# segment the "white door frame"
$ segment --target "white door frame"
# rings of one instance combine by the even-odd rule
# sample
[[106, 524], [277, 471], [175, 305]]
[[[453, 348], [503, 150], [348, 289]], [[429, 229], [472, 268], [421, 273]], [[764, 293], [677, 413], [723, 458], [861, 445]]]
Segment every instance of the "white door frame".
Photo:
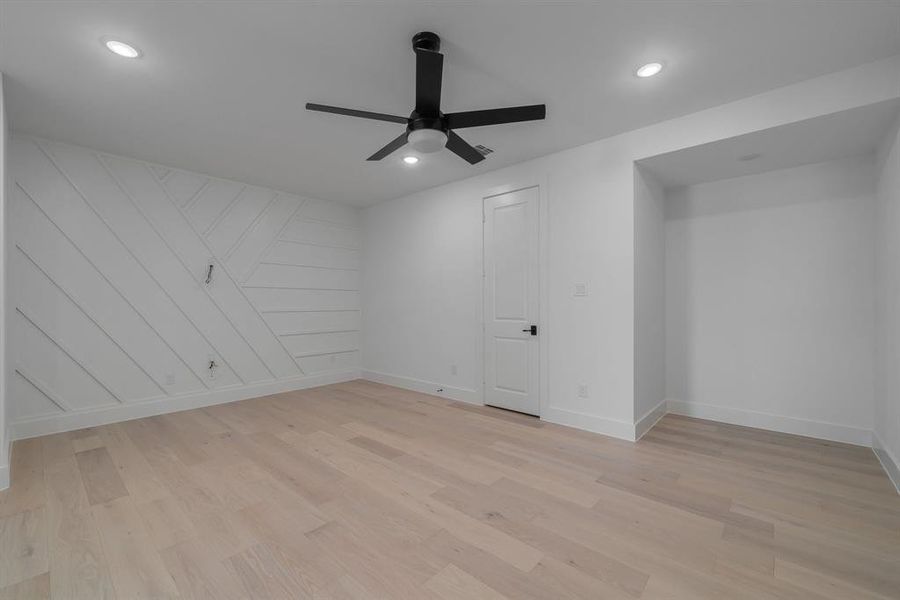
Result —
[[509, 183], [488, 188], [480, 196], [482, 212], [482, 277], [480, 315], [482, 328], [481, 339], [478, 350], [480, 354], [478, 363], [482, 381], [479, 391], [481, 405], [485, 405], [485, 325], [485, 266], [484, 224], [485, 220], [484, 203], [485, 199], [495, 196], [535, 187], [538, 187], [539, 249], [539, 312], [538, 324], [539, 374], [539, 418], [548, 413], [549, 403], [549, 331], [548, 306], [549, 236], [548, 177], [544, 175], [517, 179]]

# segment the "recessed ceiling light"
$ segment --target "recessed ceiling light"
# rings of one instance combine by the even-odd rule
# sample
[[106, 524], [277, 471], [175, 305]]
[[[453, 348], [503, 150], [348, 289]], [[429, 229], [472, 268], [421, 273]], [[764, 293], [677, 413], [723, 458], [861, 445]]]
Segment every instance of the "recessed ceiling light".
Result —
[[411, 155], [409, 155], [402, 158], [403, 162], [409, 165], [413, 165], [419, 162], [419, 158], [415, 156]]
[[106, 48], [112, 52], [122, 57], [129, 58], [137, 58], [141, 56], [141, 52], [136, 48], [124, 42], [111, 39], [105, 39], [103, 42]]
[[651, 77], [659, 73], [663, 68], [662, 63], [658, 62], [652, 62], [642, 66], [636, 70], [636, 76], [643, 78]]

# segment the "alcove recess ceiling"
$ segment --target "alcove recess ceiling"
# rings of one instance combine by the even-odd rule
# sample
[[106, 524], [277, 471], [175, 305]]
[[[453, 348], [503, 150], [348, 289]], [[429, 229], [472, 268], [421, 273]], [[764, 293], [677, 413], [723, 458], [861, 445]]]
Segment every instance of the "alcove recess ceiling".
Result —
[[315, 385], [357, 376], [359, 364], [359, 210], [105, 154], [74, 146], [17, 136], [11, 141], [11, 188], [13, 295], [12, 343], [15, 372], [12, 383], [11, 424], [16, 437]]

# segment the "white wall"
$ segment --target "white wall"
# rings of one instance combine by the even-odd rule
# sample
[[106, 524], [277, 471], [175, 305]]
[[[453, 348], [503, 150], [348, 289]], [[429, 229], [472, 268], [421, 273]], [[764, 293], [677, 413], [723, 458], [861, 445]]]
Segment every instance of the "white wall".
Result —
[[[444, 386], [450, 395], [462, 400], [472, 400], [480, 377], [481, 277], [473, 278], [471, 274], [481, 269], [482, 250], [481, 229], [468, 227], [472, 221], [481, 222], [481, 207], [477, 198], [458, 197], [453, 192], [445, 198], [420, 200], [415, 197], [385, 204], [384, 209], [365, 213], [364, 246], [364, 356], [366, 369], [372, 373], [410, 375], [428, 382], [438, 382], [427, 389]], [[457, 375], [451, 375], [451, 365], [456, 365]], [[408, 219], [412, 215], [418, 216], [416, 224]], [[465, 298], [466, 302], [454, 302], [459, 298]]]
[[665, 342], [666, 332], [666, 275], [665, 192], [657, 180], [645, 170], [635, 165], [634, 171], [635, 293], [635, 362], [634, 419], [638, 427], [638, 437], [648, 430], [666, 411], [666, 395], [665, 370], [666, 350]]
[[670, 190], [666, 200], [667, 393], [672, 411], [718, 420], [868, 445], [873, 422], [875, 325], [874, 270], [874, 159], [870, 156], [823, 163]]
[[[632, 173], [630, 163], [596, 161], [596, 152], [571, 151], [381, 204], [365, 211], [364, 318], [364, 359], [367, 376], [423, 389], [443, 387], [454, 397], [480, 402], [482, 375], [481, 353], [482, 271], [482, 197], [496, 185], [539, 185], [544, 188], [549, 224], [549, 268], [547, 320], [541, 324], [542, 335], [549, 335], [549, 405], [542, 407], [542, 417], [626, 437], [632, 427], [632, 320], [633, 304], [631, 202]], [[586, 282], [590, 296], [581, 298], [573, 296], [574, 282]], [[589, 398], [579, 398], [577, 385], [588, 385]], [[458, 375], [451, 375], [452, 364], [458, 365]]]
[[8, 430], [8, 375], [7, 332], [9, 319], [7, 298], [8, 292], [7, 280], [8, 276], [7, 253], [9, 224], [7, 216], [8, 196], [8, 125], [5, 107], [4, 86], [4, 75], [0, 72], [0, 490], [8, 488], [10, 473], [9, 465], [11, 440]]
[[877, 249], [876, 253], [878, 349], [875, 413], [875, 449], [892, 479], [900, 491], [900, 134], [900, 119], [894, 127], [886, 136], [879, 158], [879, 169], [877, 200]]
[[[10, 328], [15, 372], [11, 382], [10, 419], [15, 438], [314, 385], [355, 376], [359, 365], [359, 236], [358, 210], [52, 142], [13, 136], [11, 146], [12, 282], [14, 311]], [[209, 262], [214, 265], [211, 284], [205, 282]], [[211, 375], [209, 361], [218, 364]]]
[[[541, 418], [629, 439], [635, 437], [635, 245], [633, 161], [650, 156], [900, 96], [900, 56], [883, 61], [815, 79], [517, 165], [380, 204], [365, 210], [364, 224], [366, 252], [363, 277], [364, 321], [363, 357], [367, 376], [422, 389], [448, 388], [454, 396], [479, 401], [481, 396], [481, 199], [493, 186], [543, 184], [548, 205], [548, 318], [541, 329], [549, 339], [549, 384]], [[589, 297], [575, 298], [572, 293], [574, 282], [588, 283]], [[589, 398], [576, 394], [580, 383], [588, 386]], [[458, 376], [450, 375], [450, 364], [458, 364]]]

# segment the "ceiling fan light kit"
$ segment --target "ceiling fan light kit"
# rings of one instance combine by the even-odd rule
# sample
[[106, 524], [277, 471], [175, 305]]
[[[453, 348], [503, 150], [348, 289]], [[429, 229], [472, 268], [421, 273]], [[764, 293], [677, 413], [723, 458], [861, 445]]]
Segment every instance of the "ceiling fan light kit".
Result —
[[409, 132], [407, 136], [407, 142], [416, 150], [423, 153], [431, 153], [436, 152], [444, 148], [448, 140], [448, 136], [444, 131], [435, 129], [419, 129], [414, 131]]
[[415, 108], [408, 117], [398, 116], [311, 103], [306, 104], [307, 110], [406, 124], [406, 130], [366, 160], [379, 161], [409, 143], [419, 153], [434, 153], [445, 147], [471, 164], [484, 160], [485, 156], [453, 131], [457, 129], [545, 119], [546, 113], [545, 104], [444, 114], [440, 109], [443, 61], [443, 56], [440, 52], [440, 37], [431, 32], [419, 32], [412, 39], [412, 46], [416, 56], [416, 87]]

